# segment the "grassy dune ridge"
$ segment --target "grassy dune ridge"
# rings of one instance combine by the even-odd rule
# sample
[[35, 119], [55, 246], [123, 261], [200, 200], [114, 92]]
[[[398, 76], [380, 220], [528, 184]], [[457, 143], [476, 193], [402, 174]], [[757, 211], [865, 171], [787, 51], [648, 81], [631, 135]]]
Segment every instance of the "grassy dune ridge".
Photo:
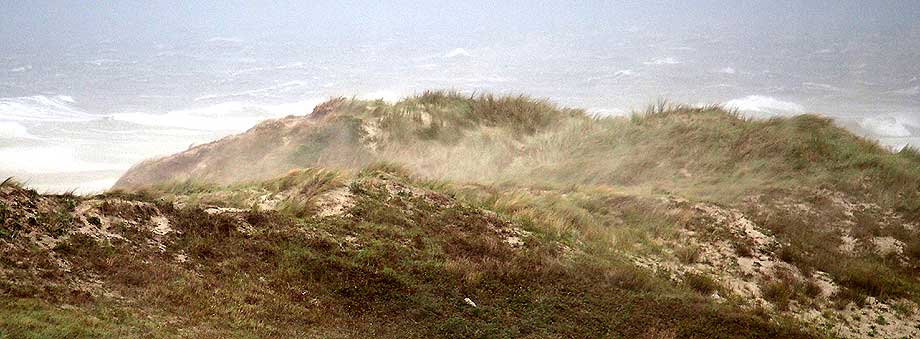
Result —
[[125, 337], [137, 333], [155, 337], [484, 337], [689, 338], [920, 337], [920, 279], [920, 153], [910, 147], [896, 153], [851, 133], [816, 114], [756, 121], [716, 106], [694, 107], [659, 103], [629, 117], [600, 117], [523, 96], [464, 95], [452, 92], [429, 92], [394, 103], [336, 98], [318, 106], [311, 115], [264, 122], [245, 133], [134, 166], [109, 193], [97, 196], [41, 196], [10, 181], [0, 187], [0, 248], [4, 249], [1, 317], [0, 337]]
[[[177, 180], [198, 180], [217, 183], [237, 182], [250, 171], [259, 171], [265, 179], [281, 175], [291, 168], [320, 167], [351, 170], [382, 161], [403, 164], [418, 174], [435, 179], [469, 182], [576, 185], [613, 185], [639, 189], [691, 193], [702, 198], [728, 202], [746, 192], [768, 188], [794, 188], [827, 186], [850, 193], [858, 194], [913, 215], [920, 213], [920, 153], [910, 147], [894, 154], [875, 142], [856, 136], [833, 123], [830, 119], [812, 115], [754, 121], [716, 106], [693, 107], [660, 103], [630, 117], [593, 117], [580, 110], [560, 108], [548, 102], [521, 96], [498, 97], [487, 94], [472, 96], [451, 92], [427, 92], [395, 103], [336, 98], [318, 107], [319, 112], [299, 120], [311, 122], [308, 129], [296, 129], [290, 144], [275, 150], [266, 146], [275, 135], [267, 132], [265, 138], [220, 140], [216, 149], [192, 150], [195, 156], [190, 162], [209, 164], [209, 156], [220, 156], [259, 162], [255, 169], [252, 163], [221, 163], [225, 168], [171, 171], [153, 181], [148, 177], [170, 159], [141, 164], [127, 174], [115, 187], [129, 188]], [[257, 136], [260, 130], [273, 131], [268, 122], [248, 133]]]

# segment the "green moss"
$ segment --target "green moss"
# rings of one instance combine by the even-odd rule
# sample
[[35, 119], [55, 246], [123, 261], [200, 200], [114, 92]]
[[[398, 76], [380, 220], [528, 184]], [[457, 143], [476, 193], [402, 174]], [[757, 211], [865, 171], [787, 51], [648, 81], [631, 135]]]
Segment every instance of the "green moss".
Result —
[[170, 337], [154, 326], [112, 309], [105, 307], [87, 310], [79, 308], [63, 308], [52, 305], [44, 301], [35, 299], [0, 299], [0, 338], [46, 338], [50, 339], [109, 338], [141, 337], [156, 338], [163, 338]]

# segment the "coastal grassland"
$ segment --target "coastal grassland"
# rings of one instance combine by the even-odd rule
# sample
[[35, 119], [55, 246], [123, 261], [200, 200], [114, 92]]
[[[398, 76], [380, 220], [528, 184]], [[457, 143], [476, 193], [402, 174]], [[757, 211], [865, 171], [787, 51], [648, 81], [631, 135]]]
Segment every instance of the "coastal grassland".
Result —
[[[630, 338], [642, 337], [785, 338], [810, 337], [782, 318], [773, 319], [729, 304], [711, 303], [702, 292], [714, 288], [703, 279], [692, 285], [677, 284], [598, 246], [580, 244], [584, 239], [558, 227], [571, 221], [544, 223], [550, 219], [513, 212], [534, 202], [505, 202], [498, 214], [481, 208], [482, 200], [467, 202], [443, 185], [417, 176], [399, 165], [379, 164], [351, 174], [305, 169], [268, 182], [230, 187], [188, 183], [168, 186], [171, 194], [151, 190], [134, 196], [167, 216], [173, 232], [162, 247], [145, 245], [156, 234], [130, 223], [112, 229], [120, 236], [106, 239], [71, 233], [49, 252], [71, 263], [68, 274], [47, 268], [58, 279], [100, 279], [82, 291], [66, 284], [33, 295], [44, 295], [40, 301], [9, 294], [14, 288], [4, 285], [5, 322], [0, 322], [0, 331], [10, 338], [39, 336], [53, 338], [125, 337], [130, 335], [239, 338], [260, 337], [444, 337], [448, 338], [563, 337]], [[346, 186], [354, 201], [344, 214], [320, 217], [315, 210], [248, 210], [208, 213], [214, 197], [255, 187], [274, 191], [327, 192]], [[614, 195], [604, 192], [559, 204], [555, 218], [570, 218], [582, 207], [599, 213]], [[112, 215], [142, 217], [135, 204], [114, 204], [105, 210], [105, 221]], [[644, 210], [643, 203], [624, 200], [617, 205], [636, 210], [627, 219], [643, 219], [658, 212]], [[571, 230], [589, 229], [589, 220]], [[45, 285], [36, 279], [28, 284], [40, 288]], [[199, 197], [174, 204], [185, 195]], [[519, 242], [508, 240], [509, 233], [520, 237]], [[126, 195], [112, 194], [111, 199], [124, 199]], [[547, 198], [540, 203], [555, 204]]]
[[[856, 213], [857, 221], [851, 228], [817, 191], [839, 192], [853, 201], [878, 205], [880, 210], [894, 210], [906, 223], [918, 221], [920, 198], [920, 157], [914, 148], [893, 152], [835, 125], [830, 119], [809, 115], [758, 120], [716, 106], [694, 107], [661, 102], [628, 117], [600, 117], [522, 96], [467, 95], [454, 92], [432, 91], [391, 104], [380, 101], [366, 101], [338, 98], [327, 103], [311, 149], [289, 166], [330, 167], [351, 176], [370, 164], [385, 161], [481, 207], [498, 211], [520, 222], [536, 225], [546, 234], [598, 248], [611, 248], [632, 252], [662, 251], [652, 240], [669, 237], [687, 221], [669, 214], [651, 201], [662, 196], [677, 196], [695, 202], [709, 202], [743, 210], [785, 243], [780, 256], [805, 272], [817, 270], [828, 272], [850, 289], [840, 294], [859, 301], [863, 296], [917, 298], [914, 265], [876, 254], [870, 249], [861, 250], [840, 266], [840, 237], [845, 234], [863, 235], [858, 241], [869, 244], [874, 237], [891, 236], [904, 243], [908, 255], [916, 252], [916, 234], [897, 225], [882, 225], [883, 212]], [[234, 197], [217, 195], [214, 202], [235, 202], [234, 207], [250, 208], [254, 191], [232, 190]], [[802, 200], [819, 212], [813, 215], [805, 215], [769, 200]], [[335, 155], [361, 148], [360, 162], [343, 162]], [[298, 210], [308, 210], [310, 193], [301, 202], [289, 201]], [[863, 276], [880, 275], [883, 286], [871, 286]], [[754, 206], [744, 201], [759, 195], [768, 202]]]
[[[782, 313], [797, 307], [817, 307], [821, 292], [814, 279], [824, 273], [841, 288], [833, 297], [841, 309], [866, 302], [868, 295], [887, 302], [919, 301], [917, 224], [920, 213], [920, 152], [910, 147], [896, 153], [836, 126], [831, 120], [814, 115], [755, 120], [716, 106], [696, 107], [659, 103], [629, 117], [602, 117], [523, 96], [466, 95], [454, 92], [427, 92], [395, 103], [337, 98], [319, 106], [311, 117], [261, 125], [248, 134], [212, 144], [188, 157], [209, 166], [173, 157], [167, 169], [206, 168], [216, 172], [159, 173], [152, 161], [131, 170], [157, 179], [143, 187], [91, 197], [20, 195], [18, 199], [51, 199], [35, 220], [39, 230], [63, 241], [52, 249], [94, 293], [74, 293], [44, 249], [34, 246], [16, 253], [41, 263], [42, 271], [22, 275], [28, 284], [0, 284], [7, 319], [1, 336], [116, 337], [123, 328], [157, 337], [416, 337], [769, 338], [821, 337]], [[737, 257], [769, 257], [789, 266], [756, 284], [775, 309], [753, 307], [725, 292], [728, 287], [711, 273], [688, 271], [675, 275], [638, 264], [649, 258], [671, 258], [682, 267], [706, 266], [700, 256], [711, 243], [727, 244]], [[137, 201], [157, 207], [175, 231], [161, 247], [144, 246], [157, 235], [133, 229], [131, 222], [111, 227], [122, 236], [104, 239], [74, 235], [74, 206], [86, 199], [112, 200], [101, 208], [103, 216], [137, 217], [114, 201]], [[700, 217], [700, 206], [735, 212], [776, 242], [759, 247], [720, 228], [727, 225]], [[8, 216], [0, 233], [2, 242], [32, 226], [4, 199], [0, 214]], [[5, 269], [24, 270], [15, 260], [4, 260]], [[5, 183], [0, 189], [23, 193], [23, 188]], [[709, 243], [686, 241], [690, 231]], [[879, 251], [880, 240], [895, 250]]]
[[[717, 106], [692, 107], [661, 102], [629, 117], [599, 117], [576, 109], [562, 108], [546, 101], [522, 96], [466, 95], [455, 92], [429, 91], [393, 104], [377, 101], [353, 101], [338, 98], [341, 106], [325, 116], [335, 124], [345, 117], [357, 119], [367, 134], [355, 142], [372, 142], [375, 152], [367, 163], [382, 161], [404, 164], [417, 173], [430, 178], [463, 182], [496, 183], [511, 181], [530, 185], [551, 184], [613, 185], [656, 191], [669, 191], [722, 202], [731, 202], [744, 194], [776, 188], [792, 189], [828, 186], [913, 214], [920, 212], [920, 155], [911, 147], [895, 153], [835, 125], [830, 119], [812, 115], [757, 120]], [[322, 162], [307, 161], [303, 167], [324, 167]]]
[[494, 184], [513, 183], [520, 186], [561, 185], [606, 185], [633, 192], [678, 194], [686, 197], [732, 205], [745, 196], [782, 188], [794, 192], [828, 188], [889, 207], [916, 219], [920, 211], [920, 155], [910, 147], [896, 153], [835, 125], [830, 119], [812, 115], [755, 120], [717, 106], [700, 107], [659, 103], [627, 117], [592, 115], [583, 110], [560, 107], [545, 100], [521, 96], [472, 95], [446, 91], [429, 91], [395, 102], [335, 98], [317, 107], [312, 115], [282, 122], [262, 124], [248, 133], [193, 150], [189, 154], [141, 164], [124, 175], [133, 189], [182, 180], [228, 184], [263, 180], [283, 175], [292, 168], [322, 168], [352, 173], [375, 162], [400, 163], [425, 178], [462, 183]]

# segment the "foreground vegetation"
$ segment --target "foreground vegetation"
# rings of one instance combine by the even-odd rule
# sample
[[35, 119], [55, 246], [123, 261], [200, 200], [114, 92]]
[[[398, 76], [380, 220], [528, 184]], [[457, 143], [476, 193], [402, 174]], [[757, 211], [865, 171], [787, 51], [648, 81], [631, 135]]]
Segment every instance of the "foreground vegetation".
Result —
[[[348, 190], [347, 208], [339, 214], [320, 216], [328, 206], [317, 200], [283, 212], [225, 208], [204, 209], [170, 194], [112, 195], [87, 198], [60, 196], [39, 198], [37, 215], [77, 213], [73, 222], [86, 219], [92, 230], [63, 227], [53, 246], [39, 242], [21, 246], [7, 241], [5, 257], [23, 261], [3, 264], [15, 275], [1, 286], [5, 305], [0, 331], [8, 337], [120, 337], [142, 335], [149, 337], [193, 336], [198, 337], [365, 337], [369, 335], [392, 337], [689, 337], [736, 338], [809, 337], [803, 333], [770, 321], [768, 316], [745, 311], [733, 305], [712, 304], [691, 287], [673, 284], [652, 272], [635, 267], [608, 251], [586, 253], [571, 241], [556, 238], [533, 225], [523, 225], [483, 209], [468, 205], [393, 171], [393, 166], [380, 166], [330, 184], [326, 171], [295, 172], [282, 179], [260, 185], [283, 191], [316, 192], [317, 198], [336, 190]], [[9, 186], [3, 190], [6, 205], [26, 206], [35, 193]], [[29, 218], [17, 213], [4, 220], [17, 220], [3, 228], [20, 230], [14, 237], [25, 241], [26, 232], [41, 231], [26, 224]], [[223, 194], [227, 191], [197, 188], [197, 195]], [[156, 228], [160, 216], [169, 221], [169, 230]]]
[[690, 107], [660, 104], [627, 118], [599, 117], [525, 97], [470, 96], [445, 92], [429, 92], [394, 104], [337, 98], [318, 106], [312, 115], [262, 123], [246, 133], [136, 166], [107, 194], [91, 197], [41, 195], [4, 182], [0, 203], [1, 277], [0, 337], [447, 337], [722, 338], [867, 337], [920, 338], [920, 228], [920, 153], [910, 148], [895, 153], [854, 135], [817, 115], [754, 121], [718, 107]]

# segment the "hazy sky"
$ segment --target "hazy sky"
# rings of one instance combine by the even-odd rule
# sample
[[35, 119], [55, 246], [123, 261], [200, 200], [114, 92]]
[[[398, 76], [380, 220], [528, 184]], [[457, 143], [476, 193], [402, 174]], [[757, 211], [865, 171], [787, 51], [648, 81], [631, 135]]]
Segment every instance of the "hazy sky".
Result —
[[[839, 35], [860, 32], [901, 32], [917, 30], [920, 14], [920, 1], [862, 1], [856, 0], [812, 1], [432, 1], [217, 1], [213, 2], [131, 1], [78, 2], [74, 1], [3, 1], [0, 5], [0, 38], [6, 48], [34, 50], [67, 48], [88, 40], [111, 39], [140, 45], [177, 39], [230, 35], [244, 38], [335, 39], [377, 39], [398, 35], [406, 39], [459, 36], [469, 38], [532, 32], [548, 32], [552, 33], [614, 30], [639, 25], [664, 32], [696, 30], [731, 30], [741, 33], [746, 30], [753, 33]], [[904, 43], [918, 44], [917, 40]]]

